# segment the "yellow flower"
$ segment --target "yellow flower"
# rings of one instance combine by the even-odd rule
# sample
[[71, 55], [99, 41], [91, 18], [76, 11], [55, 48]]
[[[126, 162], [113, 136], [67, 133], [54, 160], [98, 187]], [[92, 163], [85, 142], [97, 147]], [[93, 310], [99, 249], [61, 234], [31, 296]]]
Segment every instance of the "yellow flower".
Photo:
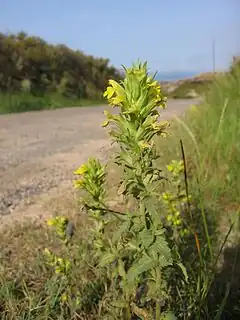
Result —
[[146, 149], [150, 147], [150, 144], [146, 142], [142, 141], [141, 140], [138, 144], [141, 150], [142, 149]]
[[164, 200], [169, 200], [170, 198], [170, 194], [166, 192], [165, 192], [161, 194], [163, 195], [162, 196]]
[[113, 88], [114, 87], [108, 86], [105, 91], [103, 95], [105, 97], [108, 99], [111, 99], [113, 96], [115, 92]]
[[48, 227], [49, 226], [53, 226], [55, 221], [53, 218], [51, 220], [50, 218], [47, 222]]
[[198, 110], [196, 106], [194, 105], [193, 105], [190, 107], [190, 111], [194, 113], [198, 112]]
[[64, 302], [66, 302], [68, 299], [68, 297], [66, 293], [63, 293], [61, 297], [61, 301]]
[[79, 179], [75, 181], [74, 182], [75, 188], [82, 188], [82, 187], [84, 184], [84, 180], [83, 179]]
[[180, 219], [176, 219], [174, 222], [174, 225], [179, 226], [181, 224], [181, 220]]
[[74, 172], [75, 175], [83, 175], [87, 170], [88, 169], [86, 165], [85, 164], [81, 164], [83, 165], [76, 170]]

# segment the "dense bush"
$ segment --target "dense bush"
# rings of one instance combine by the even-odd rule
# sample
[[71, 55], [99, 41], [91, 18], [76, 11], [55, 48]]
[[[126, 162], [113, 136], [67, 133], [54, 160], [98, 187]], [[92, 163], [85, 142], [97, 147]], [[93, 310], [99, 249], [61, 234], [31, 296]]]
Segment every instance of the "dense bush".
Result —
[[57, 93], [72, 98], [77, 98], [98, 99], [100, 98], [109, 78], [119, 79], [120, 75], [118, 71], [113, 67], [109, 65], [109, 59], [97, 58], [86, 55], [78, 50], [73, 50], [63, 45], [53, 45], [49, 44], [41, 38], [33, 36], [27, 36], [23, 31], [15, 35], [13, 34], [5, 35], [0, 32], [0, 91], [7, 92], [28, 92], [36, 96], [41, 96], [50, 93]]

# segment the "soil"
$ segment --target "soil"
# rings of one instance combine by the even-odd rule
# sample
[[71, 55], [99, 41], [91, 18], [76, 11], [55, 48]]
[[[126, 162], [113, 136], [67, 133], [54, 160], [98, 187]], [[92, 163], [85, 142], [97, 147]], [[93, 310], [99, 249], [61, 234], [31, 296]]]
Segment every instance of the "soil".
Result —
[[[44, 202], [63, 197], [67, 190], [72, 189], [73, 171], [91, 156], [95, 156], [106, 161], [111, 151], [110, 141], [106, 130], [100, 126], [105, 117], [103, 113], [107, 106], [90, 107], [70, 108], [18, 114], [0, 115], [0, 224], [11, 223], [15, 220], [19, 221], [26, 217], [38, 218], [47, 214], [44, 210]], [[173, 100], [168, 102], [168, 108], [162, 112], [162, 119], [169, 119], [175, 115], [180, 115], [192, 104], [196, 104], [197, 100]]]

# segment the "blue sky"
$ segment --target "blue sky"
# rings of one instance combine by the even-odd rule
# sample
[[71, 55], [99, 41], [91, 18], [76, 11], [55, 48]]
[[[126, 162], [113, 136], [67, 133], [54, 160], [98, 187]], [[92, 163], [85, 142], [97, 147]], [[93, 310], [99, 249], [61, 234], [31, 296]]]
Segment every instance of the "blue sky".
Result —
[[151, 69], [164, 72], [181, 71], [207, 71], [212, 69], [212, 43], [215, 38], [216, 56], [216, 68], [220, 70], [227, 68], [233, 55], [240, 52], [240, 36], [237, 40], [240, 33], [240, 21], [236, 20], [240, 13], [240, 0], [114, 0], [43, 0], [39, 1], [27, 0], [0, 0], [0, 32], [17, 32], [22, 30], [31, 35], [37, 35], [52, 43], [63, 43], [72, 48], [83, 50], [85, 53], [109, 58], [111, 63], [117, 67], [123, 64], [128, 66], [137, 59], [147, 60]]

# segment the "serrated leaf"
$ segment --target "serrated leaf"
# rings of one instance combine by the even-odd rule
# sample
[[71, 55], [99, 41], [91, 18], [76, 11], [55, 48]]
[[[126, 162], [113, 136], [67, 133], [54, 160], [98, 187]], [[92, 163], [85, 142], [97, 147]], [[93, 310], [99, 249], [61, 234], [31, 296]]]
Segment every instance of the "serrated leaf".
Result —
[[113, 262], [116, 258], [115, 254], [108, 252], [104, 254], [103, 255], [100, 260], [100, 266], [104, 266]]
[[140, 250], [139, 246], [139, 242], [135, 239], [136, 240], [132, 240], [130, 243], [129, 241], [126, 247], [128, 250], [138, 251]]
[[122, 223], [121, 224], [118, 229], [114, 234], [112, 239], [114, 243], [119, 240], [121, 236], [123, 233], [128, 231], [130, 226], [130, 221], [128, 220]]
[[159, 204], [154, 198], [150, 197], [148, 197], [148, 198], [144, 200], [144, 204], [146, 208], [147, 211], [153, 215], [157, 212], [159, 211]]
[[167, 260], [165, 256], [163, 255], [159, 255], [158, 262], [158, 266], [161, 268], [165, 268], [171, 265], [172, 264], [171, 261]]
[[139, 233], [139, 237], [143, 246], [147, 249], [152, 243], [154, 239], [154, 237], [151, 230], [150, 229], [148, 230], [149, 229], [145, 229]]
[[166, 229], [162, 228], [155, 231], [155, 236], [160, 236], [164, 235], [165, 231], [165, 230]]
[[167, 242], [164, 237], [164, 236], [160, 235], [162, 236], [157, 236], [155, 241], [153, 245], [149, 248], [149, 253], [155, 257], [158, 255], [159, 257], [159, 263], [162, 267], [173, 264], [172, 263], [172, 256], [171, 251]]
[[127, 275], [129, 282], [134, 282], [135, 279], [141, 274], [151, 269], [155, 266], [156, 262], [147, 256], [144, 256], [133, 264], [131, 268], [129, 270]]
[[148, 185], [150, 181], [153, 176], [153, 175], [149, 173], [150, 174], [147, 174], [143, 181], [145, 185]]

